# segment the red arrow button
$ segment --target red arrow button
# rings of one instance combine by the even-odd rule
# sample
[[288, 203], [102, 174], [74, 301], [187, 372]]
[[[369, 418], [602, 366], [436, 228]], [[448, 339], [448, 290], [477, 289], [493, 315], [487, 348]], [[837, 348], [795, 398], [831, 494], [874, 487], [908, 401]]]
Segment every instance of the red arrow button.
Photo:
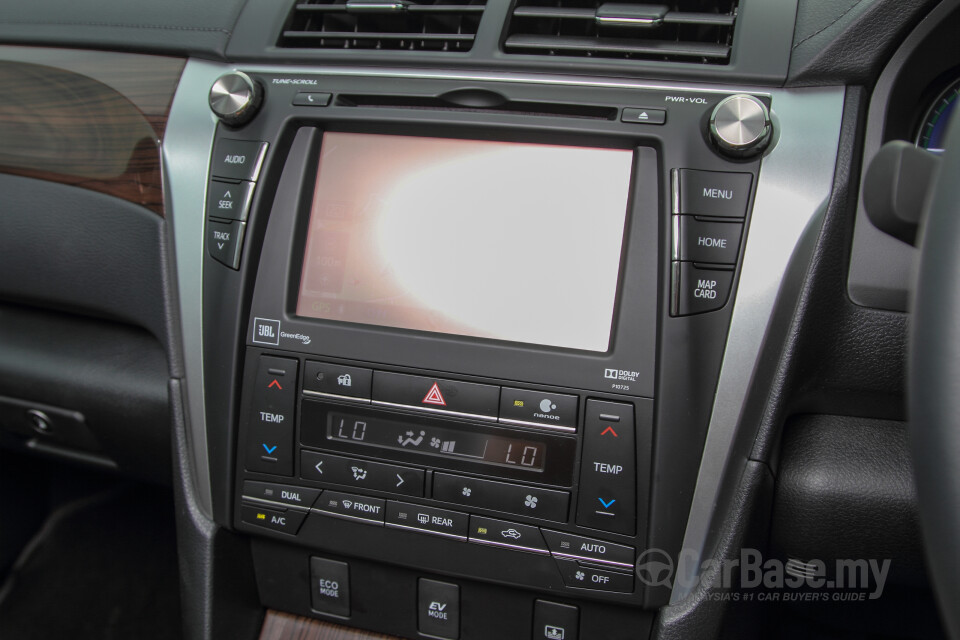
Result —
[[278, 379], [274, 379], [269, 385], [268, 383], [268, 388], [276, 387], [278, 390], [282, 390], [282, 387], [277, 380]]
[[601, 433], [601, 437], [607, 434], [609, 432], [610, 434], [611, 432], [614, 437], [618, 437], [618, 435], [614, 429], [610, 426], [609, 426]]

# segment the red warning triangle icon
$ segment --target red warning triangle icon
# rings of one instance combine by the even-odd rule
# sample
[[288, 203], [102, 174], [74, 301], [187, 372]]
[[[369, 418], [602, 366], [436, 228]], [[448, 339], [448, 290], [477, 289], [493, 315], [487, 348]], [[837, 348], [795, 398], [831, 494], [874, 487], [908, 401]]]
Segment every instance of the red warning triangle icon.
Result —
[[439, 388], [437, 383], [435, 382], [430, 389], [422, 401], [422, 403], [435, 405], [446, 406], [446, 403]]

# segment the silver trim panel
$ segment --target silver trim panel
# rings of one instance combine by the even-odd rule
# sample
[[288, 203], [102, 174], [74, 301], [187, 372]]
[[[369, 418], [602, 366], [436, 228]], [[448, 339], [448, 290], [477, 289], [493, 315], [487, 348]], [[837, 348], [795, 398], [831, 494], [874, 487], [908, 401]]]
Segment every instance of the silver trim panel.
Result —
[[205, 251], [204, 221], [209, 167], [213, 141], [217, 122], [207, 103], [207, 95], [213, 83], [229, 67], [203, 61], [189, 60], [184, 67], [170, 110], [162, 146], [166, 218], [172, 229], [172, 251], [179, 308], [185, 382], [183, 386], [187, 435], [198, 506], [207, 517], [213, 519], [212, 496], [205, 415], [202, 335], [202, 274]]
[[466, 536], [431, 530], [407, 525], [403, 525], [392, 523], [385, 523], [386, 528], [400, 529], [412, 531], [428, 535], [434, 535], [465, 542], [468, 540]]
[[515, 550], [549, 556], [550, 552], [545, 549], [535, 548], [500, 542], [495, 540], [487, 540], [479, 538], [470, 538], [466, 540], [470, 543], [510, 549]]
[[374, 520], [351, 515], [326, 511], [314, 507], [310, 509], [311, 513], [323, 516], [330, 517], [359, 522], [382, 527], [384, 526], [384, 522], [380, 520]]
[[576, 560], [582, 562], [604, 566], [605, 568], [614, 567], [619, 567], [631, 569], [635, 566], [630, 563], [624, 563], [596, 558], [594, 557], [587, 557], [570, 554], [552, 552], [551, 555], [556, 558]]
[[474, 414], [416, 406], [382, 401], [377, 400], [373, 400], [372, 404], [378, 406], [384, 406], [393, 407], [444, 415], [478, 419], [495, 422], [499, 419], [495, 416], [491, 416], [480, 414]]
[[357, 402], [367, 405], [371, 403], [370, 399], [351, 396], [347, 396], [309, 390], [302, 390], [303, 395], [310, 397], [327, 398]]
[[295, 505], [244, 495], [241, 497], [243, 503], [255, 503], [265, 506], [280, 507], [291, 510], [306, 513], [310, 511], [310, 507]]
[[744, 258], [714, 403], [682, 548], [692, 561], [682, 563], [688, 574], [676, 578], [671, 596], [671, 604], [681, 601], [691, 593], [696, 583], [697, 570], [710, 550], [706, 548], [709, 531], [715, 523], [718, 495], [727, 471], [735, 462], [733, 450], [747, 396], [773, 313], [775, 303], [789, 263], [793, 259], [804, 231], [817, 220], [817, 214], [830, 197], [837, 155], [844, 100], [843, 87], [773, 91], [772, 111], [779, 124], [779, 140], [762, 161], [752, 217], [746, 233]]
[[516, 425], [556, 431], [560, 431], [570, 433], [575, 433], [578, 428], [566, 426], [555, 425], [511, 419], [500, 418], [499, 423], [512, 425]]

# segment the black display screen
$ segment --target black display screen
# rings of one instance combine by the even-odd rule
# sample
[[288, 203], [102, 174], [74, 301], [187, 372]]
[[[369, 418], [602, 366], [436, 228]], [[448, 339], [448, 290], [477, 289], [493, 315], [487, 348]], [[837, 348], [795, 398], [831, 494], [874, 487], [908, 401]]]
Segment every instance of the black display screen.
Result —
[[462, 459], [494, 465], [521, 468], [534, 471], [543, 471], [547, 447], [544, 442], [437, 426], [430, 426], [397, 420], [368, 416], [360, 416], [332, 411], [328, 414], [328, 426], [327, 437], [331, 440], [342, 441], [384, 449], [413, 452], [455, 459]]

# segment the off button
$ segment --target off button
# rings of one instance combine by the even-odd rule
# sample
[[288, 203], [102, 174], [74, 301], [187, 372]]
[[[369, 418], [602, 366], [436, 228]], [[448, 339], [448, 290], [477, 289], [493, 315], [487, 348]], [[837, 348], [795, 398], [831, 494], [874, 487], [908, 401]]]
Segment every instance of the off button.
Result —
[[698, 268], [689, 262], [675, 263], [680, 272], [674, 274], [678, 281], [674, 303], [674, 315], [684, 316], [717, 310], [721, 308], [726, 304], [732, 285], [734, 272], [730, 270], [708, 269]]

